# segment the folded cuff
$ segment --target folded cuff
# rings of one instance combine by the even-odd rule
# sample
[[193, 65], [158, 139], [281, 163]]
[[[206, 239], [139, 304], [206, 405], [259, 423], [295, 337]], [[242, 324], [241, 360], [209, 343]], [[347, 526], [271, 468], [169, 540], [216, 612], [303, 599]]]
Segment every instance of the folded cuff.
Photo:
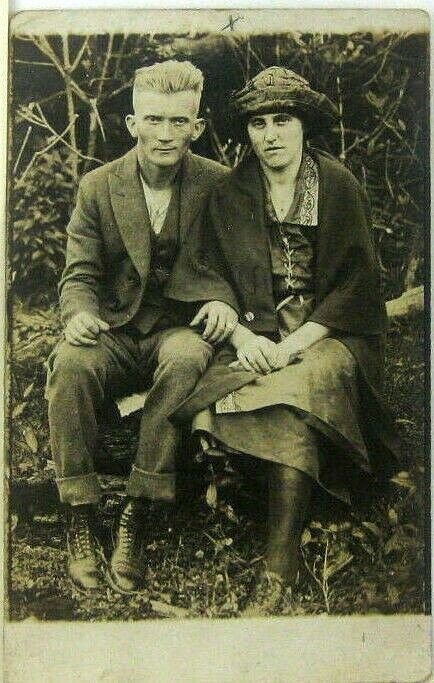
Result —
[[73, 505], [78, 505], [94, 503], [98, 502], [101, 494], [101, 490], [97, 474], [95, 473], [62, 478], [56, 478], [56, 482], [58, 489], [61, 502]]
[[139, 468], [134, 464], [126, 487], [126, 495], [132, 497], [144, 497], [151, 500], [159, 500], [171, 502], [175, 501], [175, 495], [176, 491], [175, 484], [175, 475], [170, 473], [166, 474], [148, 472]]

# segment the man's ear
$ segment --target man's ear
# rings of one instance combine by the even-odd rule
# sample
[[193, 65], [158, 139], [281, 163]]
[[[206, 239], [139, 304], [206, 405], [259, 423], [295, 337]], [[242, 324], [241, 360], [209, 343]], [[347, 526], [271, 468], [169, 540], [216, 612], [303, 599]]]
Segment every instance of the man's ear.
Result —
[[137, 138], [138, 136], [136, 126], [135, 116], [132, 114], [128, 114], [125, 118], [125, 122], [128, 130], [130, 134], [133, 138]]
[[205, 120], [202, 118], [200, 118], [195, 121], [194, 125], [194, 129], [192, 137], [192, 140], [195, 141], [201, 136], [205, 129], [206, 123], [205, 125]]

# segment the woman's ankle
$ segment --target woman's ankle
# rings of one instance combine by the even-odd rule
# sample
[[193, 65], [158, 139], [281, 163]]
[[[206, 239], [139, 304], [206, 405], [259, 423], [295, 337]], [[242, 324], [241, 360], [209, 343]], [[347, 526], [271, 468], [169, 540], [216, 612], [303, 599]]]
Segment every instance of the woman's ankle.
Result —
[[266, 571], [281, 577], [282, 580], [285, 584], [292, 585], [296, 582], [299, 570], [300, 562], [300, 545], [297, 539], [297, 542], [290, 542], [283, 543], [278, 546], [269, 547], [266, 556]]

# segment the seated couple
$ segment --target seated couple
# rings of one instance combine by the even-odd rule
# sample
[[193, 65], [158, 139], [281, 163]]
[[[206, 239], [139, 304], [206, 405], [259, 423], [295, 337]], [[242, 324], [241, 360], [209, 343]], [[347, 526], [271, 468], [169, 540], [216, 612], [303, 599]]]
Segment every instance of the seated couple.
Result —
[[277, 610], [285, 586], [295, 584], [301, 531], [309, 508], [312, 486], [318, 483], [331, 494], [350, 503], [350, 480], [357, 471], [379, 473], [397, 450], [390, 421], [379, 396], [386, 315], [380, 292], [379, 269], [370, 233], [369, 207], [366, 195], [352, 174], [331, 157], [308, 146], [309, 135], [332, 123], [336, 111], [329, 99], [311, 89], [307, 81], [284, 67], [268, 67], [232, 96], [231, 113], [241, 141], [250, 142], [251, 151], [234, 171], [190, 152], [190, 144], [203, 133], [204, 122], [198, 115], [204, 76], [189, 62], [169, 61], [137, 70], [133, 90], [133, 111], [125, 122], [137, 145], [124, 156], [83, 176], [67, 232], [66, 264], [59, 287], [64, 336], [48, 359], [47, 393], [51, 444], [60, 498], [67, 506], [68, 573], [81, 590], [98, 589], [103, 579], [93, 512], [101, 493], [94, 465], [99, 413], [108, 399], [138, 388], [149, 388], [142, 415], [137, 453], [126, 488], [126, 503], [120, 515], [113, 552], [106, 569], [106, 579], [117, 591], [128, 594], [140, 589], [146, 567], [143, 532], [150, 503], [175, 501], [175, 459], [181, 425], [187, 423], [215, 450], [244, 454], [267, 461], [268, 495], [267, 547], [258, 580], [245, 608], [245, 614], [266, 614]]

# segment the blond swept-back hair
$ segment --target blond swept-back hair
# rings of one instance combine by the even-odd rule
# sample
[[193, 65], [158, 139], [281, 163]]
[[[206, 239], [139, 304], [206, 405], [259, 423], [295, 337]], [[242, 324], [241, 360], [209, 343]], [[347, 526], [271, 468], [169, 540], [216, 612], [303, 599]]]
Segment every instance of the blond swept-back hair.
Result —
[[149, 90], [155, 90], [166, 94], [189, 91], [195, 93], [197, 100], [197, 110], [199, 110], [200, 101], [203, 88], [203, 73], [189, 61], [180, 62], [175, 60], [167, 60], [167, 61], [136, 69], [133, 87], [133, 107], [136, 108], [136, 97], [139, 92]]

